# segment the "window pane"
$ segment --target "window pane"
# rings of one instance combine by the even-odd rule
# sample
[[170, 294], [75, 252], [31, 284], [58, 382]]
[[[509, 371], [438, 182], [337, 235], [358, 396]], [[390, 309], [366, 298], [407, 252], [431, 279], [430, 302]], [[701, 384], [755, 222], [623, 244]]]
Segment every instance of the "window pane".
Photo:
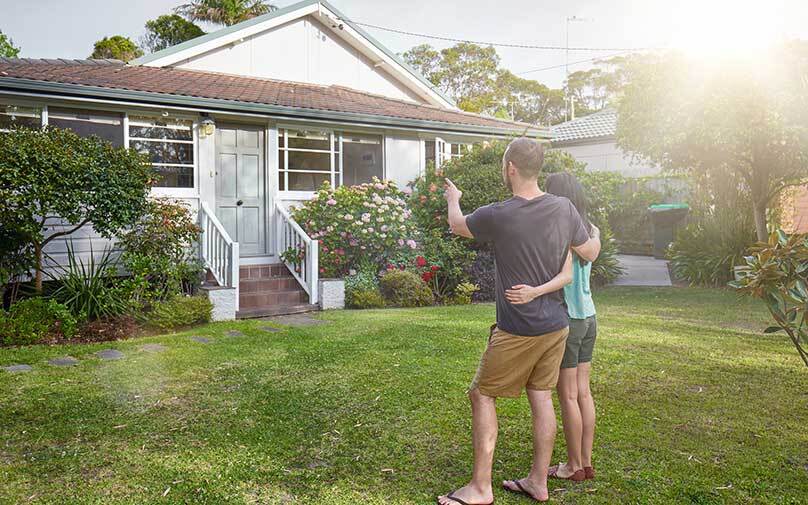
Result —
[[[320, 188], [323, 182], [332, 180], [329, 173], [306, 173], [288, 172], [289, 184], [288, 191], [314, 191]], [[281, 179], [284, 174], [280, 173]], [[282, 181], [280, 185], [284, 185]], [[282, 186], [281, 190], [285, 190]]]
[[289, 169], [300, 170], [306, 170], [331, 172], [331, 153], [307, 152], [288, 151]]
[[382, 136], [367, 135], [345, 134], [343, 138], [343, 184], [348, 185], [355, 185], [370, 182], [373, 177], [383, 178]]
[[313, 149], [327, 151], [331, 151], [331, 138], [329, 132], [307, 131], [294, 131], [288, 130], [288, 138], [289, 148], [308, 149]]
[[435, 163], [435, 141], [425, 141], [425, 166], [430, 162]]
[[96, 136], [111, 143], [117, 147], [123, 146], [124, 138], [122, 115], [118, 113], [111, 113], [87, 110], [55, 108], [49, 108], [48, 115], [48, 124], [55, 127], [69, 129], [82, 137]]
[[129, 123], [129, 136], [132, 137], [152, 139], [177, 140], [184, 140], [193, 141], [192, 122], [187, 120], [180, 120], [169, 118], [153, 118], [138, 116], [130, 116]]
[[155, 166], [154, 169], [159, 174], [160, 180], [153, 186], [160, 187], [189, 188], [193, 188], [193, 174], [194, 170], [192, 166], [178, 167]]
[[181, 143], [174, 143], [155, 141], [130, 140], [130, 147], [142, 153], [149, 155], [150, 159], [153, 163], [193, 164], [193, 144]]
[[41, 128], [41, 110], [36, 108], [0, 104], [0, 129], [7, 129], [13, 126], [19, 126], [31, 128]]

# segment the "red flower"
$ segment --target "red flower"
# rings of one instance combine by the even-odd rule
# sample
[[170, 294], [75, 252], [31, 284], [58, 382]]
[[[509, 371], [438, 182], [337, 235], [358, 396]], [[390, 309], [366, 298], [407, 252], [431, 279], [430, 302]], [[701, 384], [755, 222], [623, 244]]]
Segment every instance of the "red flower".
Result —
[[421, 277], [424, 282], [429, 282], [432, 278], [433, 275], [432, 272], [424, 272]]
[[432, 271], [435, 272], [439, 270], [441, 268], [437, 265], [433, 265], [431, 268]]
[[416, 263], [418, 267], [423, 267], [427, 265], [427, 263], [426, 259], [422, 256], [418, 256], [416, 259]]
[[389, 270], [394, 270], [395, 268], [392, 264], [388, 264], [387, 266], [386, 264], [386, 270], [391, 271]]

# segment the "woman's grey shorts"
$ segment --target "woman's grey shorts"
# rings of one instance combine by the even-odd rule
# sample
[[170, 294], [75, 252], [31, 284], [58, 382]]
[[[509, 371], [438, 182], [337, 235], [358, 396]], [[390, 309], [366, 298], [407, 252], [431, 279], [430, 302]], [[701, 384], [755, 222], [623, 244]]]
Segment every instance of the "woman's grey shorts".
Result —
[[579, 363], [591, 362], [592, 358], [595, 341], [597, 334], [597, 327], [596, 316], [593, 315], [585, 319], [570, 319], [569, 332], [567, 339], [565, 351], [560, 368], [576, 368]]

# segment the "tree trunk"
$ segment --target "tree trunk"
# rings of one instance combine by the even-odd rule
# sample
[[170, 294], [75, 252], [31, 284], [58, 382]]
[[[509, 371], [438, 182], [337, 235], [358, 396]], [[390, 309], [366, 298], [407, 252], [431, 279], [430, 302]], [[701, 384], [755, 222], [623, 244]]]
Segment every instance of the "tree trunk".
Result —
[[768, 233], [766, 217], [766, 213], [767, 207], [765, 202], [763, 203], [756, 203], [754, 206], [754, 215], [756, 234], [759, 242], [766, 242], [768, 239]]
[[41, 295], [43, 290], [42, 269], [42, 249], [40, 244], [36, 243], [34, 244], [35, 256], [35, 290], [37, 294]]

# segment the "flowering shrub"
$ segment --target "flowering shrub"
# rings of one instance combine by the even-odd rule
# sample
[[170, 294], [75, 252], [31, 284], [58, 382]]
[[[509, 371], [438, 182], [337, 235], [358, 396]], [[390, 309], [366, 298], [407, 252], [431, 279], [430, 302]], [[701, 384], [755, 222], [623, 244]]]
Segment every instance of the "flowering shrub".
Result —
[[431, 290], [418, 275], [410, 271], [392, 270], [384, 274], [379, 281], [381, 293], [388, 305], [396, 307], [419, 307], [432, 305], [435, 301]]
[[367, 258], [379, 265], [384, 265], [387, 259], [403, 251], [416, 249], [415, 226], [404, 195], [393, 182], [374, 178], [373, 182], [355, 186], [343, 186], [333, 189], [326, 182], [315, 196], [300, 207], [292, 209], [292, 216], [312, 238], [320, 241], [319, 263], [321, 276], [338, 277], [346, 275], [358, 262], [360, 258]]

